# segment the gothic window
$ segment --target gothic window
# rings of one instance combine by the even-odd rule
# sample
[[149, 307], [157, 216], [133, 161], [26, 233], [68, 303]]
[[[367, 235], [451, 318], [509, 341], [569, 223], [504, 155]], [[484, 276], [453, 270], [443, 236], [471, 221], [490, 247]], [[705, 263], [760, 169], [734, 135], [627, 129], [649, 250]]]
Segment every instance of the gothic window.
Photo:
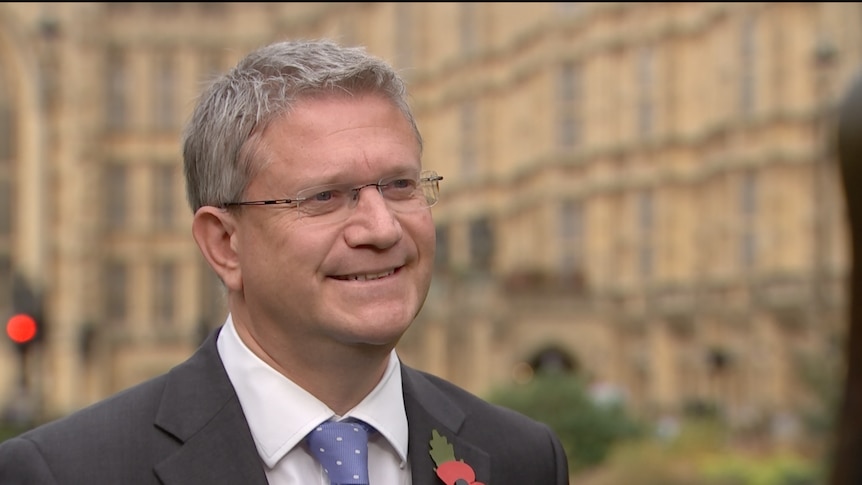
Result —
[[654, 242], [656, 229], [655, 224], [655, 217], [654, 196], [651, 190], [647, 189], [638, 194], [637, 203], [638, 251], [638, 256], [639, 272], [642, 279], [646, 280], [652, 277], [654, 270], [655, 248]]
[[583, 273], [585, 256], [584, 214], [583, 204], [577, 200], [566, 200], [561, 205], [559, 217], [560, 271], [564, 279], [580, 278]]
[[102, 277], [103, 291], [102, 293], [104, 298], [103, 305], [105, 317], [111, 325], [120, 326], [124, 325], [128, 310], [128, 301], [127, 288], [128, 280], [127, 267], [123, 262], [117, 261], [109, 261], [104, 264]]
[[476, 103], [471, 100], [462, 104], [460, 116], [461, 140], [460, 150], [461, 166], [461, 176], [466, 180], [475, 179], [478, 175], [479, 170], [478, 165], [478, 136], [479, 130], [477, 116], [477, 110]]
[[747, 172], [742, 175], [738, 191], [739, 200], [738, 203], [740, 224], [738, 238], [738, 247], [739, 261], [742, 268], [750, 268], [756, 263], [757, 255], [757, 233], [756, 222], [758, 210], [758, 205], [757, 200], [759, 191], [757, 178], [755, 172]]
[[471, 263], [474, 268], [485, 271], [490, 271], [492, 266], [494, 255], [494, 239], [493, 230], [490, 219], [486, 217], [482, 217], [471, 222], [469, 226], [470, 256]]
[[557, 134], [558, 146], [563, 149], [571, 149], [575, 147], [581, 142], [582, 134], [582, 122], [581, 118], [582, 108], [581, 75], [580, 68], [575, 62], [567, 62], [560, 67], [558, 75], [557, 98], [556, 102], [558, 119], [557, 128]]
[[113, 131], [121, 131], [127, 128], [128, 120], [128, 72], [128, 68], [124, 54], [118, 47], [112, 47], [107, 51], [105, 67], [105, 114], [107, 127]]
[[740, 51], [739, 56], [740, 62], [739, 71], [739, 85], [738, 98], [740, 113], [745, 117], [752, 115], [755, 109], [756, 99], [756, 79], [755, 70], [757, 61], [756, 50], [756, 20], [752, 17], [746, 17], [742, 24], [740, 34]]
[[163, 262], [156, 265], [155, 272], [153, 292], [154, 298], [155, 319], [157, 323], [163, 327], [169, 327], [173, 325], [175, 314], [177, 286], [177, 267], [175, 263], [171, 262]]
[[648, 138], [653, 134], [655, 121], [655, 55], [653, 49], [647, 47], [642, 49], [638, 54], [637, 63], [637, 87], [638, 91], [637, 110], [637, 121], [638, 133], [641, 138]]
[[154, 224], [157, 229], [172, 229], [176, 221], [177, 201], [175, 187], [175, 183], [178, 176], [178, 167], [172, 164], [159, 163], [154, 166], [153, 189], [153, 218]]
[[156, 55], [155, 60], [153, 85], [154, 93], [154, 126], [157, 131], [171, 131], [175, 129], [177, 121], [176, 115], [177, 101], [177, 72], [175, 58], [168, 52], [161, 52]]
[[104, 191], [105, 199], [103, 207], [105, 212], [105, 222], [108, 229], [113, 231], [120, 230], [126, 227], [128, 223], [128, 170], [125, 164], [118, 163], [107, 163], [104, 169]]

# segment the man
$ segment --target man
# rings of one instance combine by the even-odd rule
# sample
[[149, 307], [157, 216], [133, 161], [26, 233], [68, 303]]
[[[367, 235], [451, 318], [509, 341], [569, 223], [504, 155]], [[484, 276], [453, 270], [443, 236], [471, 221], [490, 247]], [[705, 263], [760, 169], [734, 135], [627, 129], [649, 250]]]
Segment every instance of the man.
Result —
[[[422, 141], [407, 101], [403, 82], [389, 65], [359, 49], [323, 42], [278, 42], [251, 53], [202, 95], [185, 132], [183, 152], [189, 202], [195, 212], [192, 233], [202, 253], [226, 288], [229, 314], [189, 360], [164, 375], [0, 445], [0, 484], [326, 484], [330, 483], [413, 484], [554, 485], [568, 483], [567, 460], [558, 439], [547, 426], [481, 400], [447, 382], [401, 364], [394, 349], [423, 304], [430, 285], [435, 246], [435, 233], [430, 208], [437, 200], [440, 175], [421, 169]], [[362, 436], [348, 457], [327, 458], [353, 436]], [[341, 483], [335, 478], [355, 457], [358, 468]], [[345, 430], [333, 431], [333, 443], [317, 443], [336, 425], [349, 423]]]

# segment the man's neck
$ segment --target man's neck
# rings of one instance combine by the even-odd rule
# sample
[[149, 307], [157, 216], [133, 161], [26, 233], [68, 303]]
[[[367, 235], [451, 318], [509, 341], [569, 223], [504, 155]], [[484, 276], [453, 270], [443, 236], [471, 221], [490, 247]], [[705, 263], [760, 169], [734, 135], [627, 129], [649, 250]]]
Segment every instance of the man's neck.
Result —
[[239, 337], [250, 351], [271, 367], [313, 395], [339, 415], [343, 415], [353, 408], [373, 390], [383, 376], [387, 366], [393, 346], [380, 346], [365, 344], [345, 344], [333, 341], [320, 345], [310, 345], [306, 342], [297, 343], [297, 339], [290, 339], [277, 335], [259, 335], [234, 314], [234, 326]]

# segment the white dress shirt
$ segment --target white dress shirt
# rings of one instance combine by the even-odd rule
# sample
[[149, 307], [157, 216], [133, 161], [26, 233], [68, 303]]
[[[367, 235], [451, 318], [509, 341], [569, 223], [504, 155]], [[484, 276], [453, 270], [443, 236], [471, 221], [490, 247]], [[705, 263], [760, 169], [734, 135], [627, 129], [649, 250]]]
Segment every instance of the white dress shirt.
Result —
[[411, 485], [410, 467], [407, 460], [408, 426], [403, 400], [399, 359], [393, 350], [386, 370], [380, 382], [359, 404], [344, 416], [338, 416], [322, 402], [254, 355], [237, 334], [232, 318], [229, 314], [217, 342], [218, 350], [228, 375], [236, 391], [264, 466], [267, 479], [271, 485], [330, 485], [322, 467], [308, 451], [303, 438], [319, 423], [328, 419], [356, 418], [365, 421], [378, 431], [369, 437], [369, 477], [371, 485]]

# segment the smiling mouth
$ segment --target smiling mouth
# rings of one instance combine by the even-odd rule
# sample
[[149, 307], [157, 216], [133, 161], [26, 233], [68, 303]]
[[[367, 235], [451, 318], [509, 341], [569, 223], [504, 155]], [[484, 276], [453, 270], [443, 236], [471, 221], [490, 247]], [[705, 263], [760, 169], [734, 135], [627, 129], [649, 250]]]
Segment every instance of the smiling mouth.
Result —
[[370, 281], [375, 280], [389, 276], [395, 273], [397, 271], [394, 269], [385, 272], [369, 274], [341, 275], [332, 277], [338, 280], [347, 281]]

